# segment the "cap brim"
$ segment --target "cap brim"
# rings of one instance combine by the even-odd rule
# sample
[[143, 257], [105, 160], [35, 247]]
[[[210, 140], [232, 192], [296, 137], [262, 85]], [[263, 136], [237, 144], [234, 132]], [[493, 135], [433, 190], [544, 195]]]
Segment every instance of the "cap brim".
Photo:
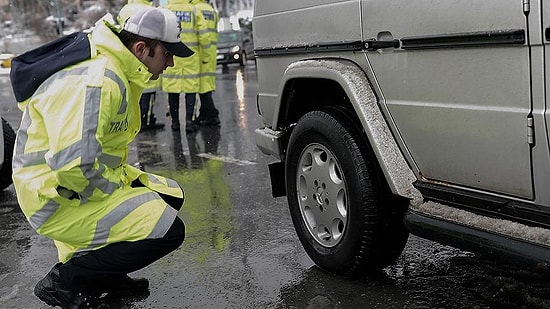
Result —
[[183, 43], [180, 42], [176, 43], [170, 43], [162, 41], [161, 42], [161, 43], [166, 49], [167, 50], [175, 56], [180, 57], [188, 57], [194, 54], [194, 52], [190, 49]]

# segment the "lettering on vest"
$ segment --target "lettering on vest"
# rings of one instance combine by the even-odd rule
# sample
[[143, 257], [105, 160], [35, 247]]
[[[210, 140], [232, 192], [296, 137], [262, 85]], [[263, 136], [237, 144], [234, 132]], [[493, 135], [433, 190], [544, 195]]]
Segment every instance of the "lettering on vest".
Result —
[[189, 11], [178, 11], [174, 12], [180, 22], [184, 22], [188, 23], [192, 22], [192, 13]]
[[128, 121], [126, 117], [125, 119], [117, 122], [111, 122], [110, 125], [110, 133], [114, 133], [118, 132], [127, 131], [128, 127]]
[[206, 20], [212, 20], [212, 21], [214, 20], [214, 16], [213, 12], [209, 11], [202, 10], [202, 14]]

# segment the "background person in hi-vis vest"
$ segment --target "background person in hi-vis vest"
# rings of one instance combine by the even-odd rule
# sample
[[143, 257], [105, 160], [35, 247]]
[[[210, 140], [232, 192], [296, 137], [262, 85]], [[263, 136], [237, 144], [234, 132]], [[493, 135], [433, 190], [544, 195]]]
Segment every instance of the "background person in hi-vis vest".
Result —
[[[195, 92], [199, 85], [199, 72], [200, 68], [199, 64], [198, 47], [198, 36], [195, 28], [196, 22], [196, 15], [189, 0], [169, 0], [166, 6], [166, 8], [174, 12], [177, 17], [181, 27], [181, 32], [180, 37], [182, 42], [195, 52], [192, 56], [184, 58], [174, 57], [174, 66], [167, 69], [161, 76], [161, 84], [162, 90], [168, 93], [169, 111], [172, 131], [180, 131], [179, 107], [180, 103], [180, 93]], [[185, 110], [186, 124], [186, 130], [191, 131], [195, 129], [194, 122], [194, 102], [190, 106], [186, 104]]]
[[[209, 3], [207, 0], [191, 0], [197, 15], [197, 24], [196, 28], [198, 35], [198, 54], [200, 59], [199, 86], [197, 93], [199, 94], [200, 104], [199, 116], [196, 122], [201, 125], [212, 126], [220, 126], [219, 112], [215, 106], [212, 95], [216, 88], [217, 47], [218, 35], [217, 27], [219, 19], [219, 15]], [[187, 105], [196, 100], [196, 94], [189, 92], [186, 96]]]
[[35, 287], [34, 294], [47, 304], [64, 308], [78, 308], [103, 305], [101, 295], [121, 296], [148, 292], [149, 284], [148, 279], [133, 279], [127, 275], [148, 265], [179, 247], [185, 238], [185, 225], [177, 215], [184, 202], [184, 192], [176, 181], [139, 170], [127, 164], [129, 145], [140, 130], [140, 116], [139, 99], [149, 80], [158, 79], [163, 70], [173, 65], [173, 56], [187, 57], [194, 53], [179, 39], [180, 28], [175, 14], [166, 9], [152, 7], [140, 11], [130, 17], [121, 29], [112, 18], [99, 21], [91, 34], [79, 33], [64, 37], [21, 55], [13, 60], [11, 79], [18, 105], [23, 111], [22, 121], [17, 134], [13, 163], [13, 178], [19, 204], [32, 227], [40, 234], [53, 240], [58, 250], [59, 261]]
[[[198, 129], [199, 124], [219, 126], [219, 113], [214, 104], [212, 93], [216, 87], [216, 74], [217, 34], [218, 15], [212, 7], [203, 0], [169, 0], [166, 8], [172, 10], [178, 17], [182, 28], [181, 37], [182, 41], [196, 53], [192, 56], [187, 58], [174, 58], [175, 65], [164, 72], [162, 76], [162, 90], [168, 92], [169, 107], [173, 130], [180, 130], [179, 110], [180, 98], [180, 93], [185, 93], [186, 132], [192, 132]], [[198, 92], [200, 100], [200, 111], [195, 111]], [[194, 117], [199, 112], [198, 118]]]

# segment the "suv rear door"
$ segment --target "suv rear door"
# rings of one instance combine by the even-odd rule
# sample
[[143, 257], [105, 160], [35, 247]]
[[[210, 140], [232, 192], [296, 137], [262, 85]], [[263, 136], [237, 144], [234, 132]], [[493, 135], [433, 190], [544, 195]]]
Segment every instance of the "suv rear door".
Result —
[[522, 0], [463, 0], [459, 1], [405, 0], [362, 0], [363, 36], [365, 40], [391, 41], [398, 38], [401, 48], [387, 48], [367, 52], [376, 80], [383, 107], [393, 121], [417, 173], [427, 179], [451, 183], [466, 187], [479, 188], [524, 198], [533, 198], [531, 174], [531, 142], [529, 138], [528, 121], [531, 110], [529, 48], [526, 42], [527, 29]]

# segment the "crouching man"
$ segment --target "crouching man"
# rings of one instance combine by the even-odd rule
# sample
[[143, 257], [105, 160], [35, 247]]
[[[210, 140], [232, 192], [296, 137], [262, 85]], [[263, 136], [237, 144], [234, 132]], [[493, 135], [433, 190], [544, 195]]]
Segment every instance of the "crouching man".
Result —
[[141, 171], [127, 164], [128, 146], [140, 130], [140, 113], [139, 100], [143, 89], [150, 79], [157, 79], [166, 68], [173, 65], [173, 56], [188, 57], [193, 53], [179, 39], [180, 27], [174, 12], [161, 8], [147, 8], [130, 17], [122, 28], [107, 21], [101, 21], [90, 35], [81, 33], [60, 39], [22, 55], [14, 61], [11, 74], [12, 86], [23, 116], [17, 135], [13, 164], [13, 178], [19, 204], [32, 227], [39, 233], [53, 240], [58, 250], [59, 261], [35, 287], [35, 295], [47, 304], [64, 308], [81, 308], [92, 305], [102, 293], [131, 293], [149, 290], [148, 279], [132, 279], [128, 274], [144, 267], [173, 251], [183, 243], [185, 232], [184, 222], [178, 217], [178, 210], [183, 206], [184, 196], [182, 188], [173, 180]]

